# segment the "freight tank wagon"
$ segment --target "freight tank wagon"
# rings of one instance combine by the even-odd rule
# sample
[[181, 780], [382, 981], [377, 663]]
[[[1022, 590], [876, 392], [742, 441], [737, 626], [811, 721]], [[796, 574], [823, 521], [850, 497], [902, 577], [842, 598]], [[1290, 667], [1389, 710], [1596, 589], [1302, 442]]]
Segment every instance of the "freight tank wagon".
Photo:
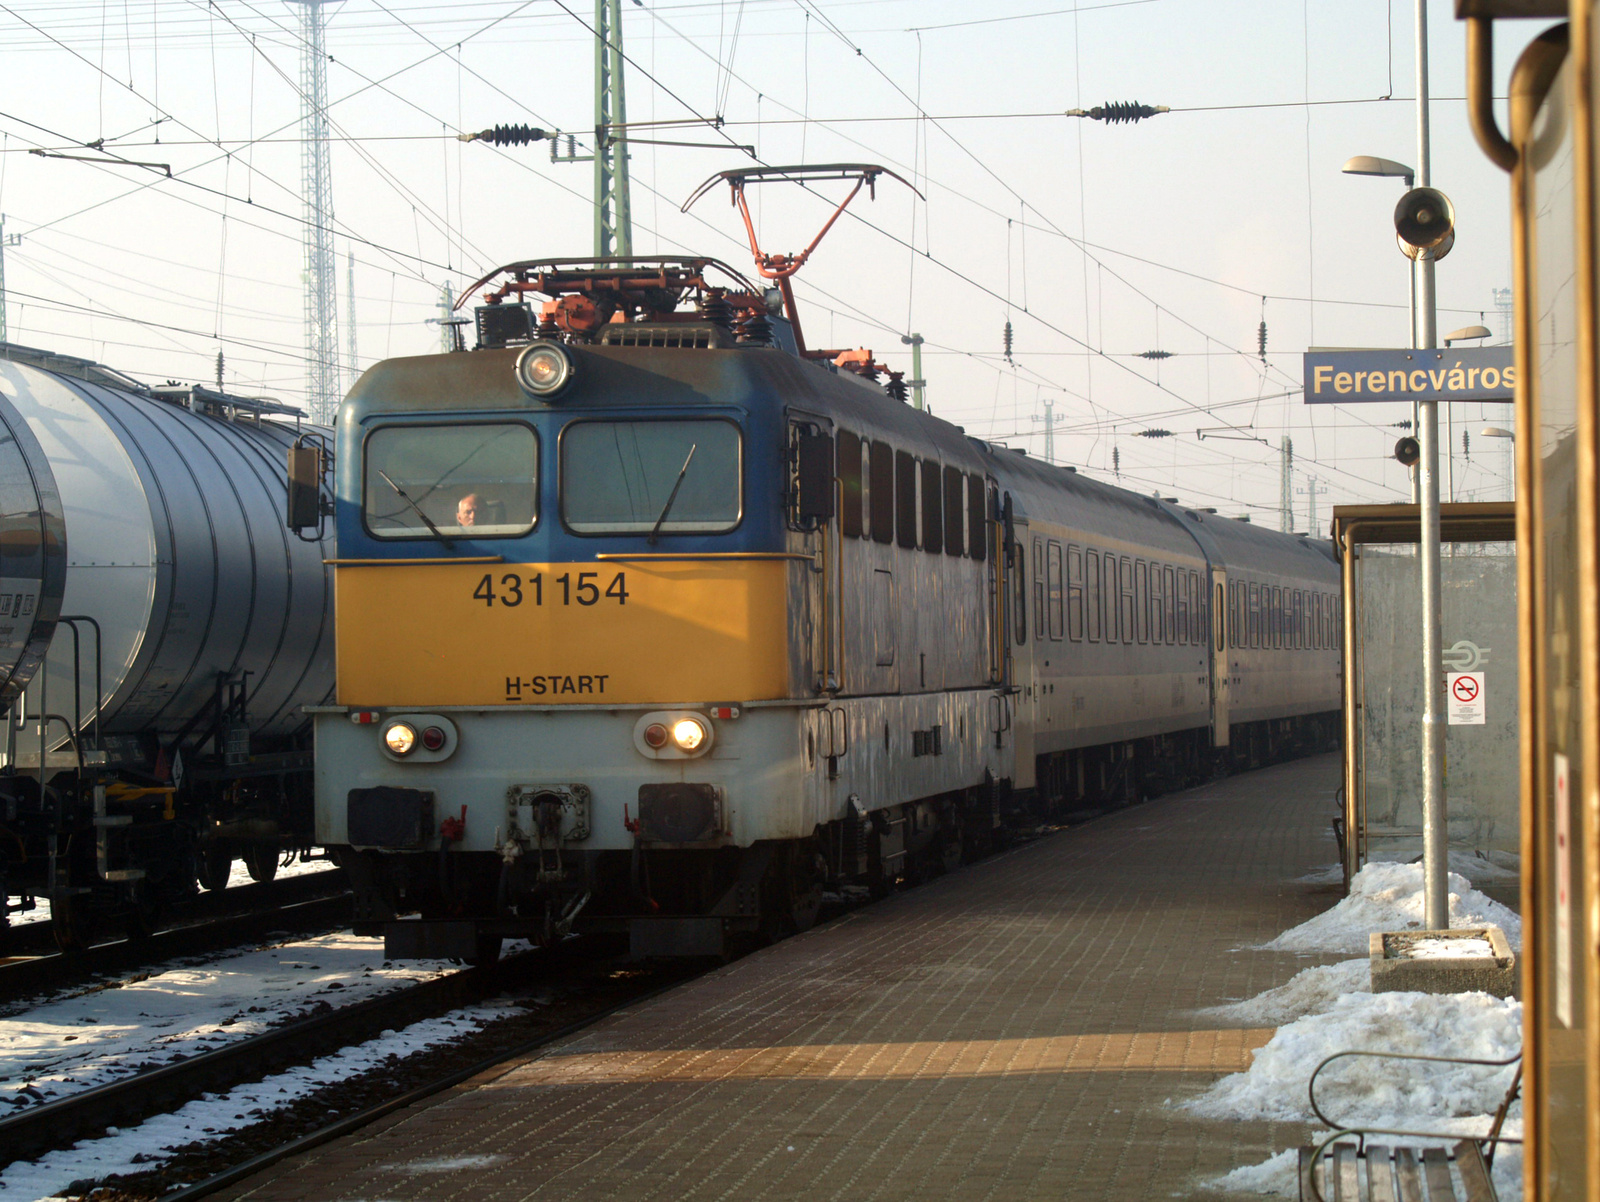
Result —
[[477, 350], [383, 361], [361, 377], [340, 411], [337, 429], [338, 701], [316, 711], [316, 836], [351, 872], [359, 931], [385, 934], [391, 955], [493, 956], [503, 936], [555, 939], [573, 930], [626, 932], [636, 953], [718, 954], [739, 939], [796, 930], [813, 921], [824, 889], [852, 882], [876, 890], [953, 866], [999, 839], [1011, 819], [1061, 806], [1118, 804], [1251, 761], [1323, 744], [1337, 730], [1338, 654], [1330, 623], [1338, 575], [1325, 548], [1113, 488], [978, 440], [906, 403], [899, 380], [880, 385], [870, 353], [807, 351], [769, 296], [712, 260], [514, 263], [477, 313]]
[[12, 913], [48, 897], [57, 938], [64, 947], [82, 946], [105, 918], [138, 932], [204, 885], [222, 888], [234, 859], [242, 857], [257, 880], [271, 879], [282, 854], [311, 847], [311, 733], [302, 706], [332, 699], [331, 589], [322, 560], [328, 553], [315, 527], [298, 537], [284, 527], [286, 448], [320, 435], [287, 406], [193, 387], [150, 388], [99, 364], [11, 345], [0, 348], [0, 418], [8, 435], [0, 487], [7, 489], [0, 526], [0, 624], [9, 719], [0, 748], [0, 879]]

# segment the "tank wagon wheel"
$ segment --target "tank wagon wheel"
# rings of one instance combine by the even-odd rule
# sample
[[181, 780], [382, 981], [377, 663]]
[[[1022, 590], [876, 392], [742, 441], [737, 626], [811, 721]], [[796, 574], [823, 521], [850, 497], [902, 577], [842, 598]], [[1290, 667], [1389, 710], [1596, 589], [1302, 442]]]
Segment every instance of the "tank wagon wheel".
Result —
[[259, 883], [268, 883], [275, 878], [278, 868], [278, 849], [276, 845], [259, 842], [253, 842], [247, 846], [243, 857], [247, 871], [252, 880]]
[[208, 891], [220, 891], [226, 888], [232, 869], [233, 857], [225, 852], [210, 851], [201, 853], [196, 862], [196, 877], [200, 885]]
[[52, 934], [59, 949], [65, 953], [86, 950], [92, 943], [96, 925], [94, 912], [86, 897], [65, 889], [52, 893], [50, 900]]

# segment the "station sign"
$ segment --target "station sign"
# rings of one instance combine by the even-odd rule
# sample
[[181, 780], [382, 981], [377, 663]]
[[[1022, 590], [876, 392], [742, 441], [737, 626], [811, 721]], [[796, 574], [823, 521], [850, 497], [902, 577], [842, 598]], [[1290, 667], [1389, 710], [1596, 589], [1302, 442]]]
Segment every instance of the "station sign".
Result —
[[1434, 401], [1511, 402], [1514, 398], [1516, 371], [1512, 346], [1430, 349], [1310, 349], [1303, 354], [1303, 384], [1306, 404], [1337, 404], [1403, 401]]

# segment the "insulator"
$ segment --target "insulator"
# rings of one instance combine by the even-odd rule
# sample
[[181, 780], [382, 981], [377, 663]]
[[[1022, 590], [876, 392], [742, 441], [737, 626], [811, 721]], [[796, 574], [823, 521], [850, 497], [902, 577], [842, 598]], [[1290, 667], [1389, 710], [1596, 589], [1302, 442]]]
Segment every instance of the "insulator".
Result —
[[1171, 437], [1172, 433], [1170, 430], [1157, 428], [1136, 431], [1136, 436], [1147, 438], [1160, 438]]
[[541, 339], [558, 340], [562, 337], [563, 331], [559, 324], [555, 320], [553, 312], [545, 312], [542, 316], [536, 335]]
[[1003, 338], [1004, 357], [1008, 362], [1012, 362], [1013, 344], [1013, 325], [1008, 319], [1004, 325]]
[[770, 344], [772, 328], [771, 323], [764, 313], [753, 312], [738, 324], [736, 341], [743, 345], [765, 346]]
[[713, 324], [731, 330], [733, 308], [725, 298], [725, 290], [718, 288], [711, 288], [704, 293], [699, 307], [701, 316]]
[[1258, 326], [1258, 353], [1263, 363], [1265, 362], [1265, 357], [1268, 335], [1266, 322], [1263, 319]]
[[1470, 438], [1469, 431], [1464, 429], [1462, 435], [1463, 453], [1465, 458], [1470, 459]]
[[1153, 106], [1141, 104], [1137, 102], [1109, 102], [1086, 111], [1075, 110], [1067, 115], [1081, 115], [1110, 124], [1131, 123], [1169, 111], [1168, 106]]
[[904, 403], [908, 397], [908, 388], [904, 381], [902, 372], [890, 372], [889, 381], [884, 385], [886, 394], [891, 398]]
[[1120, 475], [1120, 449], [1114, 445], [1112, 455], [1112, 464], [1114, 473]]
[[499, 125], [470, 136], [472, 140], [482, 140], [496, 146], [519, 146], [543, 140], [548, 134], [543, 129], [523, 124], [516, 125]]
[[1137, 357], [1141, 357], [1150, 360], [1163, 360], [1172, 357], [1173, 353], [1162, 350], [1152, 350], [1136, 353]]

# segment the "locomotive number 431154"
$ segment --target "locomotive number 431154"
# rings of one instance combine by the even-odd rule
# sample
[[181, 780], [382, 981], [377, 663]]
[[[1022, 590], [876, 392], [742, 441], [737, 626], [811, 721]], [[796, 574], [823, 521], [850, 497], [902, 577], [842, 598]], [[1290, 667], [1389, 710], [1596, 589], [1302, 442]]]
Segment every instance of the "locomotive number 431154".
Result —
[[[619, 606], [626, 604], [628, 594], [624, 572], [616, 572], [602, 591], [600, 580], [603, 572], [579, 571], [549, 577], [549, 604], [593, 606], [608, 598]], [[546, 605], [546, 576], [543, 572], [525, 577], [518, 573], [507, 573], [498, 577], [491, 573], [483, 575], [472, 597], [491, 607], [497, 604], [509, 608], [518, 607], [526, 601], [535, 606]]]

